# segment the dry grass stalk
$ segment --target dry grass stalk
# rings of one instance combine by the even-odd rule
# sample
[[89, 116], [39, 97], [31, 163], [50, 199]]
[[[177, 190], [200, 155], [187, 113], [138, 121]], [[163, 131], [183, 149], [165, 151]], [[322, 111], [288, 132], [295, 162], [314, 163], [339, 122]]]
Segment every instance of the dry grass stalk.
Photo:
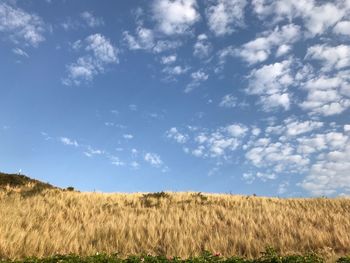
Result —
[[174, 255], [185, 257], [199, 254], [204, 250], [221, 252], [225, 256], [237, 255], [255, 257], [268, 246], [272, 246], [282, 253], [304, 253], [310, 251], [318, 252], [328, 257], [343, 255], [350, 252], [350, 200], [342, 198], [336, 199], [286, 199], [213, 194], [173, 193], [163, 196], [145, 196], [141, 194], [117, 194], [83, 193], [54, 190], [46, 190], [36, 195], [24, 197], [16, 190], [7, 189], [0, 191], [0, 257], [21, 258], [27, 256], [46, 256], [58, 253], [75, 253], [86, 255], [102, 252], [112, 253], [118, 252], [124, 255], [143, 253]]

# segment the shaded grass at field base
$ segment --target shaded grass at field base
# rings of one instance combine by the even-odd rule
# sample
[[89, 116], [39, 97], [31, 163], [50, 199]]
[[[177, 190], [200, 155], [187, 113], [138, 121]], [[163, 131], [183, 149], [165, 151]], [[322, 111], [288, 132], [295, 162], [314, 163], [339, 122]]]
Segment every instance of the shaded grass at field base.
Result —
[[[207, 251], [203, 252], [203, 254], [197, 257], [192, 257], [185, 259], [178, 257], [155, 256], [144, 254], [132, 256], [124, 258], [121, 257], [117, 254], [101, 254], [97, 253], [96, 255], [88, 256], [81, 256], [73, 254], [67, 255], [55, 255], [50, 257], [40, 258], [31, 257], [19, 260], [12, 260], [0, 259], [0, 263], [325, 263], [326, 261], [320, 256], [314, 253], [310, 253], [303, 255], [289, 255], [281, 256], [272, 248], [267, 248], [266, 251], [262, 252], [260, 257], [254, 259], [250, 259], [241, 257], [231, 257], [227, 258], [223, 257], [218, 253], [213, 254]], [[346, 257], [341, 257], [334, 262], [338, 263], [350, 263], [350, 256]]]

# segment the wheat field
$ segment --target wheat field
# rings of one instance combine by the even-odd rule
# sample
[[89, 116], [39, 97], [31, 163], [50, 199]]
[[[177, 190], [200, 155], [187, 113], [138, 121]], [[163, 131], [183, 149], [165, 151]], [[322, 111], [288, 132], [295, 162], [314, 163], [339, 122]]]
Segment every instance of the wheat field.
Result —
[[197, 255], [206, 250], [220, 253], [225, 256], [239, 255], [249, 257], [255, 257], [268, 246], [272, 246], [282, 254], [295, 253], [303, 253], [313, 251], [329, 258], [350, 253], [350, 200], [345, 198], [329, 199], [324, 198], [306, 199], [287, 199], [217, 194], [171, 193], [159, 195], [129, 194], [83, 193], [58, 190], [46, 190], [33, 196], [23, 196], [15, 189], [0, 190], [0, 258], [22, 258], [28, 256], [47, 256], [58, 253], [63, 254], [74, 253], [82, 255], [91, 255], [97, 252], [118, 253], [123, 256], [142, 253], [187, 257]]

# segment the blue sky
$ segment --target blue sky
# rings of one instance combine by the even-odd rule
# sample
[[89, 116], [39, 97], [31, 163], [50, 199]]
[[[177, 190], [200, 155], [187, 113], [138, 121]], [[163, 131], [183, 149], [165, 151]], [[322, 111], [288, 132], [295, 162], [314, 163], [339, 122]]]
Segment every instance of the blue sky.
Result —
[[0, 5], [0, 169], [5, 172], [21, 172], [30, 176], [62, 187], [73, 186], [84, 191], [126, 192], [149, 191], [198, 191], [292, 197], [297, 196], [340, 196], [350, 195], [350, 1], [276, 0], [207, 0], [96, 1], [32, 0], [25, 1], [3, 0]]

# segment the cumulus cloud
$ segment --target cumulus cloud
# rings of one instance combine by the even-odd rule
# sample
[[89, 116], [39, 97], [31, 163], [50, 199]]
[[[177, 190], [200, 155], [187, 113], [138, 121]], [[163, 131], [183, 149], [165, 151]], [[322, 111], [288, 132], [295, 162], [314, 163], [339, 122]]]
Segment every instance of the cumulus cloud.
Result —
[[285, 119], [281, 125], [272, 126], [268, 126], [264, 131], [268, 134], [273, 134], [282, 135], [288, 138], [294, 137], [299, 135], [313, 131], [322, 128], [324, 124], [320, 121], [308, 120], [302, 121], [292, 117]]
[[176, 127], [173, 127], [167, 131], [166, 134], [167, 138], [173, 139], [174, 140], [178, 143], [182, 144], [186, 143], [188, 139], [188, 135], [184, 134], [179, 132]]
[[210, 76], [206, 73], [201, 69], [201, 70], [196, 71], [192, 73], [191, 74], [191, 82], [187, 85], [185, 89], [185, 93], [191, 92], [194, 88], [198, 87], [201, 83], [206, 81], [209, 77]]
[[182, 41], [176, 40], [158, 40], [153, 48], [153, 52], [156, 53], [161, 53], [165, 51], [177, 49], [179, 47], [183, 44]]
[[211, 1], [209, 5], [206, 9], [206, 14], [208, 21], [208, 26], [211, 31], [217, 36], [221, 36], [230, 34], [236, 30], [234, 29], [244, 26], [244, 19], [245, 17], [244, 10], [247, 4], [247, 0], [214, 0], [216, 1]]
[[235, 55], [241, 57], [242, 59], [250, 64], [254, 64], [260, 62], [262, 62], [268, 59], [274, 49], [279, 48], [275, 51], [277, 56], [281, 56], [287, 54], [291, 49], [290, 44], [294, 43], [300, 39], [300, 26], [293, 24], [289, 24], [281, 27], [277, 27], [272, 31], [266, 31], [262, 33], [259, 37], [243, 45], [238, 49], [233, 49], [231, 55]]
[[[282, 175], [287, 174], [297, 174], [306, 176], [298, 185], [314, 195], [327, 195], [334, 194], [338, 191], [349, 192], [350, 190], [349, 186], [350, 178], [348, 171], [350, 163], [349, 153], [350, 149], [350, 139], [347, 124], [343, 126], [336, 126], [329, 124], [328, 128], [324, 127], [324, 123], [313, 120], [301, 120], [294, 118], [289, 118], [279, 125], [274, 126], [270, 126], [265, 129], [265, 137], [254, 137], [247, 142], [243, 147], [246, 159], [254, 166], [259, 169], [262, 174], [278, 174]], [[252, 182], [257, 178], [256, 174], [250, 172], [243, 175], [243, 179], [248, 182]]]
[[343, 112], [350, 107], [350, 97], [349, 80], [348, 73], [341, 72], [336, 75], [332, 77], [325, 75], [321, 75], [311, 78], [305, 82], [302, 88], [307, 91], [306, 99], [299, 104], [302, 109], [306, 110], [309, 114], [314, 115], [318, 115], [329, 116], [339, 114]]
[[266, 173], [258, 172], [252, 173], [254, 172], [249, 172], [247, 173], [243, 173], [243, 174], [242, 178], [249, 184], [254, 183], [252, 182], [256, 180], [254, 179], [260, 179], [262, 181], [273, 180], [277, 178], [276, 174], [274, 173]]
[[131, 134], [123, 134], [123, 138], [129, 140], [134, 138], [135, 137]]
[[330, 132], [330, 133], [319, 135], [319, 144], [321, 143], [327, 150], [326, 152], [318, 154], [316, 162], [311, 166], [310, 171], [304, 180], [300, 184], [303, 188], [315, 195], [328, 195], [336, 193], [337, 190], [342, 189], [345, 191], [350, 192], [350, 177], [349, 173], [350, 165], [350, 145], [349, 136], [343, 134], [338, 132]]
[[237, 103], [237, 98], [231, 94], [226, 94], [223, 98], [222, 96], [221, 102], [219, 104], [220, 107], [231, 108], [232, 108], [236, 107]]
[[[199, 158], [213, 158], [222, 165], [230, 163], [237, 158], [237, 151], [242, 151], [247, 163], [252, 166], [241, 178], [248, 183], [252, 183], [256, 180], [265, 181], [274, 180], [282, 176], [298, 175], [304, 177], [299, 181], [298, 185], [313, 195], [333, 195], [340, 191], [344, 193], [350, 193], [350, 176], [348, 172], [350, 168], [350, 124], [340, 125], [309, 119], [301, 119], [294, 116], [281, 121], [279, 124], [276, 120], [275, 126], [268, 126], [263, 129], [254, 126], [248, 127], [240, 123], [236, 123], [212, 129], [189, 126], [184, 140], [183, 132], [180, 133], [178, 128], [174, 127], [168, 131], [168, 138], [180, 144], [185, 152]], [[277, 194], [284, 194], [291, 184], [285, 180], [278, 185]]]
[[286, 134], [289, 136], [296, 136], [305, 133], [321, 128], [323, 125], [323, 123], [318, 121], [314, 121], [310, 120], [306, 121], [301, 121], [288, 119], [285, 121], [286, 125]]
[[95, 17], [93, 13], [88, 11], [83, 11], [85, 12], [80, 13], [79, 17], [75, 18], [67, 17], [61, 24], [62, 28], [67, 31], [70, 30], [86, 29], [87, 27], [92, 28], [96, 28], [104, 25], [104, 20], [100, 17]]
[[66, 137], [61, 137], [60, 139], [61, 143], [63, 143], [64, 145], [75, 146], [73, 147], [78, 147], [79, 145], [77, 141]]
[[119, 166], [117, 167], [121, 166], [125, 166], [125, 162], [121, 160], [120, 159], [118, 156], [115, 156], [111, 155], [110, 154], [109, 159], [112, 165]]
[[197, 5], [196, 0], [154, 0], [152, 7], [153, 16], [157, 23], [159, 30], [166, 35], [183, 34], [190, 32], [192, 27], [200, 18], [200, 16], [197, 10]]
[[15, 6], [2, 2], [0, 5], [0, 33], [8, 34], [10, 40], [18, 44], [24, 41], [24, 43], [35, 47], [45, 40], [44, 34], [46, 30], [46, 26], [42, 18], [34, 14], [29, 13]]
[[257, 69], [253, 69], [247, 77], [249, 81], [248, 86], [246, 90], [247, 93], [253, 95], [258, 95], [260, 101], [265, 111], [269, 111], [273, 109], [281, 107], [286, 110], [290, 109], [291, 99], [291, 95], [287, 88], [293, 84], [293, 76], [291, 70], [291, 61], [287, 60], [268, 65], [265, 65]]
[[155, 167], [161, 167], [163, 164], [163, 162], [158, 154], [147, 152], [144, 156], [144, 160], [150, 164]]
[[87, 146], [87, 148], [85, 152], [84, 150], [84, 155], [88, 157], [93, 157], [95, 155], [103, 155], [105, 152], [103, 150], [95, 149], [90, 146]]
[[191, 91], [195, 88], [199, 86], [201, 83], [207, 81], [209, 77], [210, 76], [206, 73], [201, 69], [201, 70], [196, 71], [192, 73], [191, 72], [191, 77], [192, 81], [186, 86], [185, 92], [187, 93]]
[[153, 31], [149, 29], [139, 26], [136, 30], [136, 36], [131, 35], [128, 31], [124, 31], [123, 34], [123, 39], [127, 44], [129, 49], [132, 50], [144, 49], [145, 50], [150, 50], [154, 47], [155, 43]]
[[266, 19], [270, 16], [274, 23], [277, 23], [283, 20], [291, 21], [299, 19], [303, 20], [303, 25], [307, 31], [307, 37], [312, 37], [317, 35], [321, 35], [343, 18], [347, 11], [349, 11], [349, 5], [346, 4], [346, 1], [335, 1], [334, 3], [328, 2], [302, 0], [298, 1], [288, 0], [252, 0], [253, 9], [260, 19]]
[[[186, 140], [175, 136], [169, 136], [167, 137], [176, 141], [181, 144], [185, 144], [186, 142], [186, 147], [184, 147], [185, 152], [189, 153], [196, 157], [205, 158], [219, 158], [228, 159], [232, 153], [234, 151], [240, 146], [249, 129], [245, 125], [237, 123], [232, 124], [220, 127], [211, 131], [203, 129], [193, 129], [192, 127], [188, 127], [192, 135], [186, 134]], [[174, 127], [172, 132], [175, 132]]]
[[201, 58], [207, 58], [210, 54], [212, 50], [212, 46], [208, 40], [208, 37], [204, 34], [200, 34], [197, 38], [197, 40], [194, 46], [194, 56]]
[[20, 56], [28, 58], [29, 56], [25, 51], [19, 48], [13, 48], [12, 51], [13, 53], [19, 56]]
[[103, 19], [99, 17], [95, 17], [91, 12], [86, 11], [80, 14], [81, 17], [89, 27], [93, 28], [98, 27], [104, 25], [104, 21]]
[[[95, 76], [105, 71], [105, 67], [110, 64], [118, 63], [118, 49], [112, 45], [109, 39], [100, 34], [95, 34], [88, 36], [85, 40], [81, 42], [81, 45], [84, 46], [84, 51], [88, 53], [81, 57], [79, 57], [75, 63], [67, 65], [68, 77], [62, 81], [66, 85], [79, 85], [84, 82], [88, 82], [92, 80]], [[78, 48], [82, 48], [80, 44]]]
[[309, 47], [307, 51], [306, 58], [313, 59], [321, 61], [322, 65], [323, 65], [322, 69], [325, 71], [329, 71], [335, 69], [341, 69], [350, 66], [350, 46], [342, 44], [337, 46], [329, 46], [324, 44], [322, 45], [316, 45]]
[[175, 62], [176, 62], [177, 58], [177, 56], [175, 55], [170, 55], [168, 56], [163, 56], [161, 59], [161, 63], [164, 64], [171, 64]]
[[282, 194], [286, 193], [289, 185], [289, 182], [282, 182], [284, 183], [280, 183], [278, 187], [277, 192], [278, 194]]
[[258, 139], [249, 150], [245, 154], [246, 159], [250, 161], [254, 165], [257, 167], [262, 167], [272, 169], [274, 172], [279, 173], [287, 171], [296, 173], [297, 172], [301, 172], [306, 169], [310, 160], [297, 153], [296, 149], [292, 143], [286, 142], [271, 142], [268, 140]]
[[333, 29], [334, 33], [343, 35], [347, 35], [350, 36], [350, 21], [341, 21], [336, 24], [336, 25]]
[[189, 67], [182, 66], [178, 65], [174, 66], [168, 66], [163, 69], [163, 72], [166, 73], [171, 76], [176, 76], [185, 74], [189, 69]]

